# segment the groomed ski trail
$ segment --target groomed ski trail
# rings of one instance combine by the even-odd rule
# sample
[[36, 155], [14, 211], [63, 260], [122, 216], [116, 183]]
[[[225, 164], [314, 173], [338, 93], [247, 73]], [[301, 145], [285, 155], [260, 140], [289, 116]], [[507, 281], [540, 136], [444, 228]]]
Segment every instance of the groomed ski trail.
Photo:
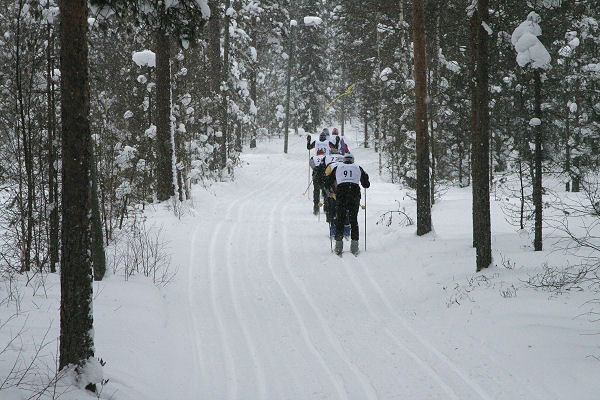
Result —
[[[301, 194], [306, 186], [306, 155], [299, 152], [285, 156], [278, 154], [243, 154], [244, 167], [238, 172], [237, 182], [220, 185], [212, 215], [198, 216], [190, 241], [186, 311], [189, 319], [191, 371], [189, 392], [197, 394], [196, 398], [225, 399], [378, 399], [404, 398], [453, 399], [489, 399], [494, 398], [478, 382], [412, 327], [410, 321], [394, 308], [394, 303], [370, 270], [370, 253], [362, 251], [358, 257], [337, 258], [329, 249], [327, 224], [312, 215], [312, 204]], [[281, 176], [281, 170], [290, 172], [285, 176]]]

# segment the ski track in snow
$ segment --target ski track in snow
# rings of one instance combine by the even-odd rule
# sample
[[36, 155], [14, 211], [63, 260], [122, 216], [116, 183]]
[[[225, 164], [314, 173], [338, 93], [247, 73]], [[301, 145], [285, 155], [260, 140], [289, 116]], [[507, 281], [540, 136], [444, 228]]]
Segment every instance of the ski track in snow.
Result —
[[[240, 375], [236, 370], [237, 364], [234, 359], [234, 353], [229, 343], [241, 343], [230, 338], [230, 333], [235, 332], [235, 328], [227, 329], [223, 315], [232, 315], [237, 322], [243, 327], [236, 303], [231, 278], [231, 252], [230, 246], [233, 235], [238, 227], [240, 208], [249, 203], [255, 201], [254, 196], [263, 189], [259, 186], [257, 189], [236, 200], [230, 202], [225, 214], [219, 221], [215, 230], [212, 235], [208, 260], [210, 271], [210, 294], [213, 316], [217, 323], [218, 333], [221, 340], [221, 346], [226, 362], [226, 377], [227, 399], [238, 399], [238, 379]], [[217, 277], [217, 263], [222, 257], [225, 262], [226, 277]], [[227, 223], [231, 233], [226, 241], [218, 240], [222, 227]], [[247, 336], [246, 332], [242, 327], [243, 335], [243, 342], [250, 348], [249, 353], [254, 354], [252, 340]], [[225, 281], [227, 288], [222, 291], [227, 292], [228, 296], [220, 297], [217, 286], [220, 281]], [[227, 314], [224, 298], [230, 298], [233, 303], [233, 312]], [[225, 248], [218, 251], [218, 244], [224, 244]], [[236, 210], [236, 217], [232, 219], [232, 210]], [[259, 364], [254, 358], [254, 365]], [[275, 180], [266, 185], [274, 184]]]
[[[258, 353], [256, 345], [251, 335], [248, 327], [245, 321], [241, 318], [242, 314], [238, 292], [238, 288], [233, 278], [234, 271], [231, 267], [230, 256], [231, 251], [226, 251], [227, 263], [227, 273], [229, 288], [229, 294], [232, 300], [236, 319], [240, 324], [240, 328], [243, 334], [244, 340], [250, 354], [253, 368], [256, 372], [256, 380], [258, 384], [257, 393], [259, 399], [267, 399], [267, 388], [263, 363]], [[248, 254], [249, 246], [249, 241], [245, 240], [252, 232], [242, 231], [240, 234], [238, 229], [232, 229], [229, 235], [228, 244], [233, 244], [237, 234], [239, 240], [237, 243], [245, 242], [245, 249], [244, 254]], [[248, 204], [251, 202], [252, 198], [245, 201], [237, 210], [236, 221], [239, 221], [240, 215], [244, 215]], [[244, 268], [248, 267], [245, 264]]]
[[277, 207], [273, 207], [269, 216], [269, 231], [267, 240], [268, 246], [267, 263], [272, 276], [285, 296], [294, 313], [295, 318], [299, 324], [303, 340], [312, 355], [317, 359], [318, 363], [324, 370], [331, 383], [340, 399], [348, 399], [343, 383], [339, 375], [333, 372], [318, 349], [316, 345], [311, 338], [310, 332], [297, 303], [292, 296], [288, 288], [284, 285], [280, 275], [275, 272], [273, 252], [273, 243], [275, 239], [274, 235], [275, 231], [275, 215], [277, 211], [287, 199], [285, 195], [277, 203]]
[[[244, 341], [248, 347], [255, 366], [259, 386], [260, 398], [264, 398], [266, 387], [264, 375], [252, 341], [239, 317], [238, 308], [234, 298], [235, 289], [232, 285], [229, 254], [228, 248], [218, 252], [218, 244], [223, 244], [222, 239], [219, 243], [221, 230], [227, 222], [230, 230], [225, 246], [231, 243], [231, 239], [236, 232], [237, 224], [232, 223], [239, 219], [240, 209], [254, 201], [253, 197], [261, 191], [260, 187], [247, 194], [230, 202], [226, 210], [212, 233], [208, 252], [207, 263], [209, 267], [207, 276], [211, 313], [216, 326], [220, 340], [221, 353], [224, 357], [226, 366], [226, 378], [227, 398], [238, 398], [238, 381], [233, 352], [230, 347], [228, 333], [220, 311], [225, 307], [221, 303], [217, 291], [217, 263], [220, 254], [224, 254], [229, 296], [234, 299], [234, 313], [237, 321], [241, 324], [244, 335]], [[191, 243], [190, 265], [188, 267], [188, 309], [192, 322], [194, 333], [194, 365], [201, 364], [201, 379], [195, 379], [195, 393], [202, 392], [201, 383], [205, 385], [218, 384], [209, 378], [208, 370], [205, 363], [199, 363], [198, 359], [205, 360], [205, 353], [202, 349], [206, 344], [202, 336], [197, 317], [198, 311], [194, 312], [198, 303], [194, 294], [197, 290], [193, 289], [194, 273], [199, 265], [195, 255], [197, 246], [196, 240], [198, 231], [204, 226], [200, 221], [195, 228]], [[236, 210], [236, 217], [234, 221], [231, 220], [233, 210]], [[266, 185], [272, 184], [277, 180], [272, 178]]]
[[429, 364], [424, 361], [413, 351], [395, 334], [383, 323], [383, 318], [374, 310], [373, 306], [369, 300], [362, 287], [357, 281], [355, 274], [352, 272], [352, 266], [345, 265], [345, 269], [353, 286], [367, 309], [370, 315], [383, 326], [387, 336], [392, 339], [395, 344], [404, 352], [410, 356], [423, 370], [432, 377], [449, 397], [453, 399], [461, 399], [452, 388], [433, 370]]
[[194, 371], [200, 371], [200, 375], [199, 377], [194, 373], [191, 380], [193, 384], [193, 388], [192, 393], [200, 393], [200, 382], [206, 381], [206, 367], [204, 363], [205, 357], [201, 347], [198, 342], [200, 334], [197, 317], [196, 313], [193, 310], [194, 299], [193, 295], [194, 291], [192, 287], [194, 282], [193, 275], [194, 270], [192, 267], [196, 261], [196, 240], [200, 225], [197, 225], [192, 236], [187, 278], [187, 311], [188, 319], [191, 323], [192, 332], [193, 358]]
[[[210, 273], [209, 274], [210, 289], [209, 290], [211, 303], [212, 315], [217, 324], [217, 332], [220, 339], [221, 349], [224, 356], [226, 368], [226, 379], [227, 399], [233, 399], [237, 398], [237, 390], [238, 386], [236, 368], [230, 344], [231, 341], [222, 316], [222, 311], [223, 307], [218, 304], [220, 301], [217, 291], [216, 265], [218, 260], [216, 250], [220, 232], [224, 222], [220, 221], [212, 235], [208, 260]], [[225, 220], [229, 219], [231, 209], [236, 203], [232, 202], [225, 216]], [[227, 253], [222, 255], [227, 259]]]
[[[201, 224], [196, 227], [191, 240], [190, 263], [188, 274], [188, 290], [189, 310], [194, 336], [194, 368], [201, 371], [201, 379], [195, 379], [194, 392], [202, 392], [202, 383], [212, 387], [210, 393], [219, 396], [225, 390], [227, 399], [243, 398], [249, 388], [240, 391], [239, 380], [245, 373], [238, 369], [247, 368], [254, 370], [256, 398], [266, 399], [268, 391], [267, 379], [260, 351], [241, 309], [239, 294], [240, 287], [235, 282], [234, 275], [238, 273], [232, 265], [232, 257], [239, 259], [241, 251], [233, 246], [253, 234], [249, 228], [240, 228], [247, 209], [254, 204], [269, 204], [266, 264], [271, 276], [287, 302], [299, 327], [304, 345], [326, 377], [338, 398], [343, 399], [355, 398], [376, 399], [381, 398], [369, 378], [352, 360], [347, 351], [329, 325], [317, 302], [305, 285], [295, 274], [289, 261], [294, 255], [289, 246], [288, 221], [283, 217], [289, 214], [289, 200], [296, 188], [292, 183], [283, 189], [275, 177], [249, 193], [230, 201], [225, 211], [212, 232], [208, 249], [207, 266], [208, 294], [212, 319], [219, 341], [219, 356], [213, 355], [208, 359], [224, 361], [224, 382], [208, 372], [204, 339], [199, 327], [198, 312], [193, 311], [197, 302], [193, 281], [194, 273], [200, 264], [196, 258], [197, 239]], [[432, 345], [410, 328], [406, 320], [395, 311], [382, 289], [371, 275], [359, 256], [358, 262], [366, 279], [361, 280], [348, 262], [344, 262], [344, 269], [355, 291], [372, 318], [384, 327], [385, 334], [399, 349], [410, 357], [441, 389], [447, 398], [456, 399], [465, 398], [464, 390], [456, 389], [457, 381], [468, 386], [482, 399], [491, 399], [484, 391]], [[384, 305], [384, 310], [398, 320], [413, 340], [410, 344], [404, 337], [383, 324], [385, 317], [377, 306], [376, 301]], [[442, 372], [416, 353], [425, 349], [448, 368]], [[278, 200], [271, 198], [264, 188], [268, 188], [278, 182]], [[276, 252], [274, 246], [275, 241], [281, 244], [281, 255]], [[358, 398], [350, 386], [363, 392]], [[414, 348], [414, 338], [420, 343], [419, 349]], [[277, 358], [275, 362], [286, 362], [281, 358]], [[242, 344], [245, 349], [233, 348]], [[367, 281], [371, 290], [365, 286]], [[245, 250], [250, 245], [246, 242]]]
[[[429, 398], [460, 399], [493, 399], [480, 385], [422, 335], [397, 311], [363, 258], [367, 254], [339, 259], [327, 254], [324, 262], [341, 268], [330, 269], [324, 284], [350, 290], [349, 306], [355, 305], [365, 310], [363, 320], [342, 320], [343, 326], [336, 325], [335, 309], [343, 305], [333, 298], [325, 297], [304, 278], [319, 279], [316, 275], [302, 276], [302, 264], [322, 253], [311, 248], [316, 244], [290, 228], [299, 223], [307, 227], [313, 222], [316, 230], [326, 232], [325, 222], [311, 221], [312, 216], [298, 217], [298, 210], [307, 204], [304, 197], [297, 200], [298, 182], [265, 172], [282, 161], [276, 158], [266, 163], [259, 158], [256, 188], [241, 195], [239, 190], [224, 193], [214, 218], [207, 222], [199, 219], [191, 239], [187, 289], [189, 328], [192, 341], [194, 371], [201, 373], [190, 385], [194, 393], [201, 393], [203, 398], [254, 399], [285, 398], [383, 399], [392, 394], [395, 398], [400, 390], [408, 390]], [[342, 340], [343, 329], [350, 329], [358, 321], [364, 325], [357, 332], [372, 335], [359, 352], [360, 339]], [[399, 381], [386, 389], [382, 388], [378, 368], [398, 368], [393, 374]], [[376, 342], [382, 347], [372, 349], [385, 357], [381, 364], [367, 356]], [[289, 246], [292, 239], [302, 241], [299, 249]], [[370, 261], [376, 264], [382, 256], [374, 252]], [[401, 358], [393, 349], [407, 356]]]
[[281, 214], [287, 215], [288, 203], [279, 214], [279, 219], [282, 223], [283, 227], [282, 244], [284, 255], [283, 259], [287, 275], [291, 278], [295, 286], [298, 288], [318, 320], [320, 327], [324, 332], [328, 341], [339, 356], [352, 372], [358, 381], [367, 399], [377, 399], [378, 397], [375, 390], [364, 373], [358, 369], [356, 365], [352, 362], [340, 343], [338, 339], [329, 327], [326, 320], [322, 314], [304, 285], [296, 278], [290, 267], [289, 261], [292, 254], [289, 249], [287, 237], [288, 233], [287, 227], [290, 223], [286, 223], [281, 219]]
[[[417, 362], [443, 389], [451, 398], [458, 399], [464, 399], [466, 394], [458, 394], [457, 391], [462, 392], [460, 388], [454, 389], [450, 386], [457, 386], [457, 384], [448, 384], [448, 382], [456, 382], [465, 384], [482, 399], [487, 400], [492, 399], [478, 384], [471, 379], [462, 371], [447, 357], [437, 349], [421, 335], [414, 330], [405, 319], [393, 307], [381, 287], [373, 278], [363, 260], [357, 258], [367, 282], [369, 282], [373, 290], [383, 304], [388, 313], [398, 320], [408, 333], [422, 345], [425, 349], [448, 367], [446, 371], [435, 372], [440, 370], [438, 363], [432, 363], [425, 360], [417, 354], [427, 354], [421, 349], [410, 349], [407, 344], [407, 340], [400, 338], [386, 327], [386, 330], [411, 358]], [[447, 376], [449, 371], [457, 375], [457, 378], [443, 378], [442, 374]], [[362, 292], [355, 278], [351, 278], [358, 291]], [[372, 314], [376, 319], [382, 319], [374, 313]], [[362, 298], [367, 302], [366, 297], [363, 292]], [[369, 308], [373, 311], [373, 307]], [[350, 273], [351, 276], [355, 274]]]
[[[375, 310], [379, 306], [372, 300], [367, 299], [374, 296], [373, 291], [366, 290], [359, 283], [355, 273], [353, 272], [356, 268], [362, 254], [355, 258], [354, 256], [340, 259], [331, 253], [332, 264], [339, 260], [339, 265], [342, 266], [346, 276], [349, 280], [360, 301], [378, 326], [384, 330], [385, 334], [400, 351], [406, 354], [428, 375], [432, 378], [431, 382], [435, 382], [445, 395], [442, 397], [429, 397], [433, 395], [429, 393], [423, 398], [464, 399], [474, 398], [452, 387], [462, 386], [465, 382], [457, 382], [449, 378], [442, 377], [442, 374], [437, 372], [430, 362], [428, 362], [417, 354], [423, 349], [415, 349], [414, 345], [410, 345], [408, 340], [392, 330], [387, 325], [390, 323], [385, 323], [386, 318]], [[382, 296], [387, 299], [382, 291], [376, 295]], [[425, 396], [422, 391], [419, 396]], [[348, 256], [351, 253], [344, 253]], [[386, 397], [376, 397], [383, 399]], [[489, 397], [482, 397], [486, 399]], [[326, 231], [327, 227], [323, 230]]]

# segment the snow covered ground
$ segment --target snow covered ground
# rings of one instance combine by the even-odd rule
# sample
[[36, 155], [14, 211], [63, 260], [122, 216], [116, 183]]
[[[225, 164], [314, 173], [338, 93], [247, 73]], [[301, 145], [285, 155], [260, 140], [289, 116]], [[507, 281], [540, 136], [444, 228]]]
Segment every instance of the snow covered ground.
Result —
[[[148, 212], [150, 223], [162, 227], [179, 274], [171, 284], [160, 290], [140, 276], [126, 282], [117, 274], [96, 285], [94, 307], [97, 356], [105, 359], [103, 398], [128, 400], [204, 399], [597, 399], [599, 391], [600, 326], [586, 316], [593, 293], [573, 291], [558, 296], [526, 287], [522, 281], [541, 268], [542, 263], [565, 264], [566, 258], [552, 251], [552, 242], [546, 241], [546, 252], [533, 253], [530, 243], [505, 222], [498, 203], [492, 202], [493, 244], [496, 267], [475, 275], [475, 255], [471, 245], [471, 188], [449, 190], [433, 209], [434, 233], [417, 238], [414, 226], [377, 224], [380, 215], [401, 205], [414, 217], [415, 207], [402, 188], [382, 181], [377, 175], [377, 155], [370, 149], [355, 150], [356, 161], [370, 174], [372, 185], [367, 194], [367, 248], [364, 252], [364, 213], [360, 210], [361, 254], [356, 258], [347, 251], [341, 259], [331, 254], [327, 223], [311, 214], [312, 203], [302, 194], [307, 184], [307, 154], [304, 137], [290, 137], [290, 155], [281, 155], [282, 141], [273, 140], [245, 153], [233, 183], [218, 183], [209, 189], [195, 188], [193, 207], [179, 221], [163, 204]], [[48, 339], [58, 337], [58, 278], [49, 276], [43, 290], [21, 287], [21, 314], [0, 331], [1, 349], [29, 315], [29, 329], [21, 336], [29, 353], [53, 320]], [[15, 347], [0, 357], [0, 378], [8, 372]], [[57, 347], [54, 341], [43, 352], [50, 360]], [[13, 312], [6, 306], [0, 308], [2, 322]], [[60, 398], [82, 398], [82, 394], [73, 392]], [[356, 140], [349, 141], [351, 151], [356, 148]]]

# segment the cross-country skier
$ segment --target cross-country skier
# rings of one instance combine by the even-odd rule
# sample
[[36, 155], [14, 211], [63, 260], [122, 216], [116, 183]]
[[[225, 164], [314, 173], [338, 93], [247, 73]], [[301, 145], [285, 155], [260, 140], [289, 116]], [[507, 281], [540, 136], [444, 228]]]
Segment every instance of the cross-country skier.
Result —
[[327, 176], [330, 174], [333, 167], [340, 159], [339, 150], [335, 148], [331, 148], [329, 154], [325, 156], [324, 161], [325, 170], [324, 171], [325, 176], [324, 179], [324, 191], [325, 195], [324, 202], [324, 208], [326, 215], [326, 220], [330, 225], [330, 233], [332, 236], [335, 231], [335, 198], [332, 187], [326, 184]]
[[325, 127], [319, 136], [319, 139], [311, 142], [311, 136], [307, 134], [307, 149], [310, 150], [314, 148], [318, 151], [318, 150], [322, 149], [324, 151], [324, 155], [328, 153], [330, 148], [328, 138], [328, 131]]
[[317, 155], [311, 157], [309, 163], [311, 170], [312, 168], [313, 194], [314, 197], [313, 202], [313, 214], [316, 215], [319, 213], [320, 203], [320, 194], [323, 190], [323, 197], [325, 200], [324, 183], [324, 174], [325, 166], [324, 162], [325, 158], [325, 150], [320, 147], [317, 151]]
[[339, 133], [337, 128], [333, 128], [332, 133], [329, 137], [328, 139], [329, 141], [329, 147], [339, 149], [340, 139]]
[[328, 185], [335, 185], [337, 215], [335, 240], [336, 238], [335, 251], [337, 255], [341, 256], [343, 249], [343, 239], [344, 218], [347, 213], [351, 227], [351, 251], [354, 255], [358, 254], [359, 227], [357, 218], [361, 195], [360, 188], [360, 184], [365, 188], [370, 187], [368, 174], [359, 166], [354, 163], [354, 156], [350, 153], [346, 153], [343, 158], [343, 162], [338, 162], [333, 168], [328, 178]]

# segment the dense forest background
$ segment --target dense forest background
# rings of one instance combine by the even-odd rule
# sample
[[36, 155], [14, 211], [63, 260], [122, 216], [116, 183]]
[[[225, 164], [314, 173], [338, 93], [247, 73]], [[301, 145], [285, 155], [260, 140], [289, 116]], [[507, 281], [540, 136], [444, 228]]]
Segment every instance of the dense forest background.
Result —
[[[173, 197], [174, 203], [188, 199], [191, 185], [234, 179], [240, 152], [266, 138], [283, 135], [288, 77], [290, 90], [290, 134], [315, 134], [323, 127], [339, 126], [342, 136], [349, 121], [360, 122], [364, 136], [363, 145], [380, 152], [379, 173], [400, 184], [415, 186], [415, 151], [412, 5], [410, 1], [273, 1], [229, 0], [209, 2], [211, 18], [191, 30], [193, 16], [166, 12], [167, 18], [143, 18], [133, 10], [91, 6], [89, 17], [90, 126], [92, 135], [98, 209], [103, 243], [110, 244], [116, 232], [148, 204]], [[600, 116], [600, 4], [596, 1], [491, 1], [487, 29], [489, 36], [489, 181], [494, 195], [519, 198], [514, 213], [521, 228], [532, 224], [531, 188], [534, 174], [533, 140], [536, 86], [540, 88], [543, 138], [543, 171], [560, 179], [567, 190], [580, 191], [588, 173], [598, 168]], [[0, 248], [2, 271], [57, 270], [59, 255], [61, 168], [58, 8], [53, 1], [2, 1], [0, 55]], [[432, 202], [447, 185], [470, 185], [471, 99], [474, 82], [471, 11], [475, 5], [468, 1], [431, 1], [425, 1], [425, 14]], [[541, 40], [553, 59], [542, 72], [537, 86], [535, 70], [518, 66], [510, 34], [533, 10], [541, 17]], [[325, 110], [325, 105], [355, 83], [353, 91]], [[305, 16], [319, 16], [323, 23], [311, 26], [302, 23]], [[169, 167], [175, 179], [169, 182]]]

